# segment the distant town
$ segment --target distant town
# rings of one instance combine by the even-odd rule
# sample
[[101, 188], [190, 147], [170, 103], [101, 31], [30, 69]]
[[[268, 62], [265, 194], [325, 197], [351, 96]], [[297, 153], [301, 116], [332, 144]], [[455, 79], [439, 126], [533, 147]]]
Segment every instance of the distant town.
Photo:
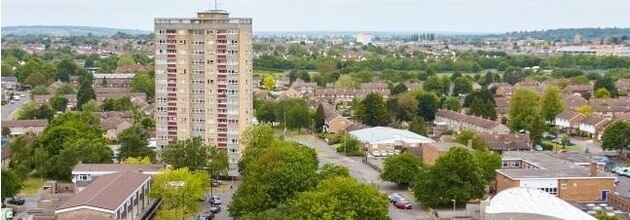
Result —
[[487, 34], [352, 32], [256, 33], [256, 18], [233, 17], [225, 10], [208, 10], [183, 18], [155, 18], [153, 32], [66, 26], [50, 27], [3, 27], [1, 75], [2, 103], [2, 219], [401, 219], [630, 219], [630, 28], [585, 28]]

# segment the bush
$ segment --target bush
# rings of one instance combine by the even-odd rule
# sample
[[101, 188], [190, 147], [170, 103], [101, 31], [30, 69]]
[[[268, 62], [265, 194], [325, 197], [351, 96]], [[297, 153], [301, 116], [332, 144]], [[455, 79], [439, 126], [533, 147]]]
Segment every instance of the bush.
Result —
[[542, 150], [548, 151], [552, 151], [554, 147], [554, 145], [550, 143], [546, 143], [544, 142], [540, 144], [542, 145], [540, 146], [544, 149]]
[[343, 140], [342, 135], [329, 135], [328, 138], [328, 143], [329, 145], [333, 145], [341, 143]]
[[443, 135], [453, 135], [454, 133], [454, 131], [452, 130], [446, 130], [441, 133]]

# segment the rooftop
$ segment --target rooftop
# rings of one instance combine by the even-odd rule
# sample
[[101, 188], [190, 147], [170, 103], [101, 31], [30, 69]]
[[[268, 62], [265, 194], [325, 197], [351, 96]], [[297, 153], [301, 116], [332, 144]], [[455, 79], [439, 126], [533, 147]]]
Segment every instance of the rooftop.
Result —
[[525, 213], [540, 216], [547, 216], [559, 219], [586, 220], [594, 220], [597, 219], [557, 197], [538, 189], [524, 188], [516, 187], [501, 191], [491, 199], [489, 204], [485, 210], [486, 214], [500, 214]]
[[109, 79], [130, 79], [134, 77], [136, 75], [133, 73], [105, 73], [103, 74], [93, 74], [93, 78], [96, 79], [100, 79], [104, 78]]
[[351, 131], [350, 134], [362, 142], [367, 142], [373, 144], [393, 144], [397, 142], [414, 143], [434, 143], [435, 141], [426, 137], [407, 130], [396, 129], [387, 127], [382, 127], [377, 127], [367, 128], [359, 130]]
[[471, 149], [466, 146], [456, 142], [439, 142], [435, 143], [431, 143], [426, 145], [432, 146], [435, 149], [442, 152], [446, 152], [450, 150], [451, 148], [456, 147], [461, 147], [469, 149]]
[[[500, 169], [496, 171], [512, 178], [560, 178], [591, 177], [588, 168], [578, 164], [590, 163], [591, 159], [587, 157], [580, 157], [575, 155], [556, 154], [549, 152], [519, 151], [512, 151], [503, 153], [503, 160], [519, 160], [537, 167], [539, 169]], [[607, 173], [600, 171], [599, 170], [596, 177], [605, 178], [615, 178], [615, 177]]]
[[156, 172], [162, 169], [162, 166], [158, 164], [93, 164], [79, 163], [73, 168], [72, 172], [73, 174], [77, 173], [94, 172], [115, 172], [128, 170], [132, 171], [136, 171], [143, 170], [141, 171], [152, 172], [150, 171]]

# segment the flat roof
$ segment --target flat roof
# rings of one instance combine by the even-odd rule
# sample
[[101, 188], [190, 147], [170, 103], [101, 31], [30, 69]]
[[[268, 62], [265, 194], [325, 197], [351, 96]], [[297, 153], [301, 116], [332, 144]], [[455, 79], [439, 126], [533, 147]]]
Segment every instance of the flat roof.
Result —
[[467, 146], [460, 143], [454, 142], [435, 142], [437, 143], [433, 143], [427, 144], [440, 151], [441, 151], [445, 152], [450, 150], [451, 148], [456, 147], [462, 147], [471, 150], [473, 150], [467, 147]]
[[584, 177], [615, 178], [614, 176], [608, 173], [600, 171], [597, 172], [597, 176], [591, 176], [588, 169], [589, 168], [578, 164], [581, 163], [589, 163], [594, 160], [587, 157], [582, 157], [579, 155], [560, 153], [556, 154], [551, 152], [521, 151], [512, 151], [503, 153], [502, 160], [519, 160], [530, 164], [539, 168], [529, 169], [498, 169], [497, 172], [501, 173], [511, 178], [568, 178]]
[[491, 199], [489, 204], [485, 209], [486, 214], [508, 214], [525, 213], [529, 214], [553, 217], [559, 219], [584, 220], [593, 220], [597, 219], [557, 197], [538, 189], [516, 187], [501, 191]]
[[366, 142], [372, 144], [383, 144], [400, 142], [411, 143], [434, 143], [435, 141], [431, 139], [426, 137], [407, 130], [404, 130], [386, 127], [382, 127], [378, 126], [380, 127], [375, 127], [362, 129], [348, 132], [353, 136], [362, 142]]

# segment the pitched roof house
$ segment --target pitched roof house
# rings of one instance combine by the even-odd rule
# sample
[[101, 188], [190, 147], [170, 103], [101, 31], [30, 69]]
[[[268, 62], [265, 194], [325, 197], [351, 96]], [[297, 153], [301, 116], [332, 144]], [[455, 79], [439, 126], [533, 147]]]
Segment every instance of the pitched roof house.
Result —
[[475, 116], [467, 115], [460, 113], [444, 109], [439, 109], [436, 115], [435, 122], [444, 124], [449, 129], [457, 132], [468, 129], [473, 130], [478, 132], [499, 133], [509, 133], [509, 128], [501, 123]]
[[588, 134], [595, 140], [601, 140], [601, 136], [606, 127], [611, 121], [611, 119], [609, 118], [604, 117], [600, 116], [589, 116], [579, 122], [579, 130]]
[[525, 134], [515, 133], [517, 134], [502, 133], [504, 134], [493, 134], [485, 132], [476, 132], [477, 135], [483, 142], [487, 144], [489, 150], [500, 152], [511, 151], [532, 150], [531, 145], [529, 141], [529, 136]]
[[7, 127], [10, 129], [11, 133], [10, 135], [15, 136], [21, 135], [28, 132], [32, 132], [36, 134], [40, 134], [48, 124], [48, 120], [44, 119], [36, 119], [34, 120], [6, 120], [2, 121], [2, 127]]
[[578, 131], [579, 129], [579, 123], [587, 117], [587, 116], [581, 113], [573, 111], [569, 109], [563, 111], [563, 112], [556, 116], [555, 121], [555, 125], [559, 128], [557, 129], [563, 130], [570, 133], [574, 133]]

